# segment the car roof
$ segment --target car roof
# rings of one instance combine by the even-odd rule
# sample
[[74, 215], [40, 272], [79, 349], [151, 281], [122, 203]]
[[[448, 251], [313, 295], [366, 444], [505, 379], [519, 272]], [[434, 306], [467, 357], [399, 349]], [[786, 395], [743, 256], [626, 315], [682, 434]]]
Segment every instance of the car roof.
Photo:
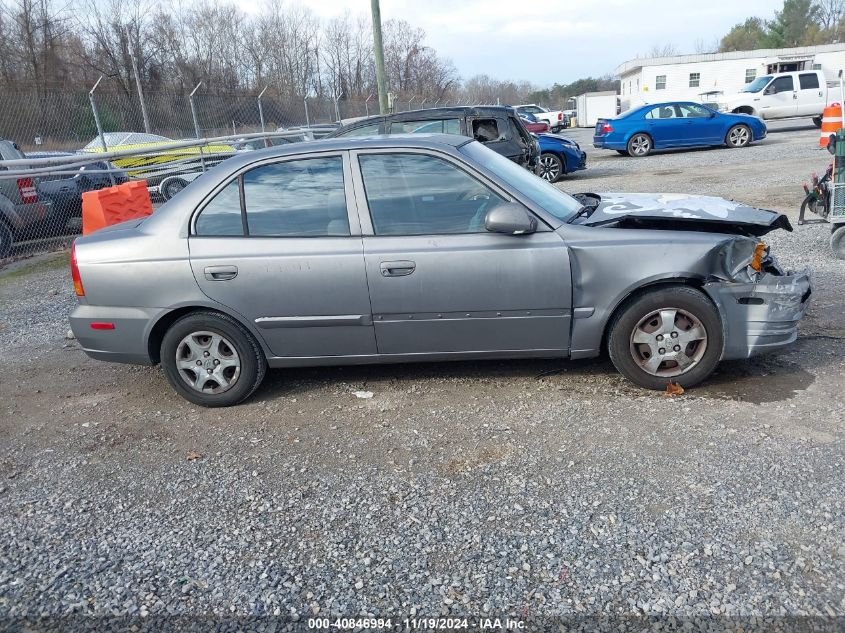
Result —
[[639, 108], [653, 108], [669, 106], [680, 105], [703, 105], [702, 103], [688, 100], [678, 100], [674, 101], [661, 102], [655, 103], [644, 104]]
[[395, 121], [400, 120], [422, 120], [448, 116], [489, 115], [497, 114], [508, 115], [513, 113], [513, 108], [509, 106], [499, 106], [485, 105], [483, 106], [447, 106], [435, 108], [427, 108], [400, 112], [384, 115], [375, 115], [358, 119], [335, 130], [329, 137], [354, 129], [385, 120]]
[[458, 147], [474, 140], [466, 136], [434, 133], [416, 133], [410, 134], [379, 135], [362, 137], [354, 137], [326, 138], [304, 143], [293, 143], [257, 150], [239, 158], [235, 156], [224, 161], [233, 167], [241, 167], [236, 162], [250, 163], [259, 158], [277, 156], [285, 156], [293, 154], [309, 154], [317, 152], [342, 151], [357, 149], [384, 148], [427, 148], [439, 146]]

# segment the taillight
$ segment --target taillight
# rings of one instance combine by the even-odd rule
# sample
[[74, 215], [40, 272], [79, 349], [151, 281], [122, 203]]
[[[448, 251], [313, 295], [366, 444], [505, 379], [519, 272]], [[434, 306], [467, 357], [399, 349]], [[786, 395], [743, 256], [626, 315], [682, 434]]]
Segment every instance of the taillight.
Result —
[[563, 115], [561, 111], [560, 113], [559, 111], [557, 119], [560, 121], [563, 119]]
[[75, 242], [71, 248], [71, 257], [70, 262], [72, 278], [75, 292], [77, 296], [84, 296], [85, 293], [78, 267], [75, 246]]
[[29, 204], [38, 202], [38, 195], [33, 178], [26, 177], [17, 179], [17, 184], [20, 196], [23, 204]]
[[608, 123], [604, 123], [602, 130], [603, 134], [607, 134], [613, 132], [613, 130], [612, 126]]

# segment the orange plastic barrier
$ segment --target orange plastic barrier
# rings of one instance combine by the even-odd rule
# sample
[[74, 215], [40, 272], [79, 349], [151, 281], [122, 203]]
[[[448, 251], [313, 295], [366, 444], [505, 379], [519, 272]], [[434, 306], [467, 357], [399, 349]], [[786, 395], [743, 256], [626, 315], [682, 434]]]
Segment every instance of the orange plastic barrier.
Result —
[[820, 148], [826, 148], [829, 142], [829, 137], [843, 127], [842, 109], [839, 103], [833, 103], [826, 107], [823, 112], [819, 144]]
[[82, 193], [82, 216], [83, 236], [105, 227], [125, 221], [150, 215], [153, 211], [146, 181], [133, 181], [99, 190]]

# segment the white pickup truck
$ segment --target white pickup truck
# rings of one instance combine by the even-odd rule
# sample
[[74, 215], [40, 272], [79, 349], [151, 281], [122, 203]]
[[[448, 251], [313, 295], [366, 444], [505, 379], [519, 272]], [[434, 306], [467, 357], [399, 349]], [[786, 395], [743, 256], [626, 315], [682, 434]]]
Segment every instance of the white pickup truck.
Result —
[[737, 94], [722, 95], [718, 99], [718, 111], [749, 114], [768, 120], [796, 117], [811, 117], [816, 125], [820, 126], [824, 108], [829, 102], [838, 100], [838, 91], [832, 89], [829, 96], [828, 84], [821, 70], [775, 73], [758, 77]]
[[518, 113], [527, 113], [532, 114], [537, 120], [547, 122], [551, 132], [555, 133], [569, 126], [569, 118], [560, 111], [551, 111], [541, 106], [534, 104], [525, 104], [514, 106]]

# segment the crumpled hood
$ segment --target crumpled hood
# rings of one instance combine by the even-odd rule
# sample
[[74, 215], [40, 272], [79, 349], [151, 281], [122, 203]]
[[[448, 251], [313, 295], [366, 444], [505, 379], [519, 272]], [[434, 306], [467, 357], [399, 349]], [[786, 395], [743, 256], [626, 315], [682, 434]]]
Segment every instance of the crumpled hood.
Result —
[[602, 193], [598, 207], [582, 223], [586, 225], [597, 226], [622, 220], [630, 225], [642, 225], [649, 228], [664, 222], [670, 223], [673, 228], [683, 229], [686, 223], [693, 230], [711, 230], [715, 232], [739, 232], [760, 236], [779, 228], [789, 231], [793, 230], [788, 218], [777, 212], [753, 207], [734, 201], [716, 197], [683, 194], [615, 193]]

